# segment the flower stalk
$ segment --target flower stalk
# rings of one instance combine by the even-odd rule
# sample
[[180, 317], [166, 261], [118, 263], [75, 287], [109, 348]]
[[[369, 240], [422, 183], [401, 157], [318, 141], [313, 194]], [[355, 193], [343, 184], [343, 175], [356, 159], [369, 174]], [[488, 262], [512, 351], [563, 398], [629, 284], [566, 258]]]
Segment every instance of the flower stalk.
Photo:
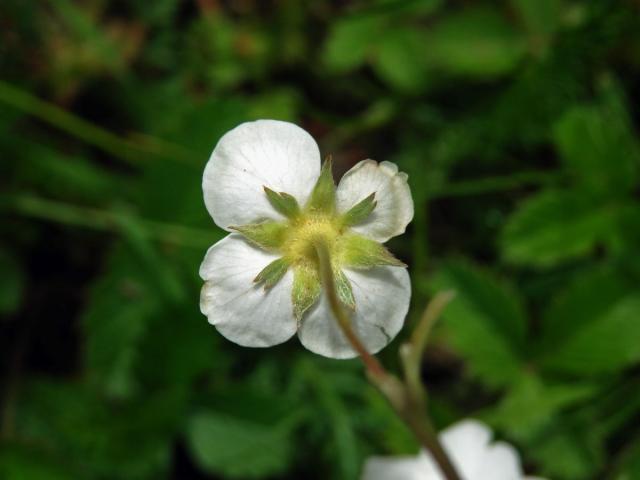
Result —
[[391, 406], [412, 432], [416, 438], [432, 455], [447, 480], [462, 480], [441, 444], [429, 418], [424, 409], [426, 394], [419, 377], [419, 367], [430, 328], [444, 307], [452, 297], [451, 293], [447, 292], [436, 297], [426, 310], [413, 336], [410, 344], [403, 345], [401, 353], [405, 374], [404, 382], [386, 370], [376, 357], [370, 354], [352, 327], [349, 316], [340, 301], [336, 288], [329, 250], [324, 240], [319, 238], [314, 243], [318, 259], [321, 281], [327, 295], [331, 310], [339, 326], [354, 350], [358, 353], [366, 368], [369, 380], [387, 399]]
[[319, 262], [321, 282], [324, 286], [332, 312], [339, 326], [347, 339], [364, 363], [370, 376], [374, 377], [378, 381], [382, 381], [387, 374], [380, 362], [372, 355], [368, 351], [354, 331], [351, 327], [350, 319], [344, 308], [343, 308], [337, 293], [330, 256], [329, 250], [324, 240], [318, 239], [314, 243]]

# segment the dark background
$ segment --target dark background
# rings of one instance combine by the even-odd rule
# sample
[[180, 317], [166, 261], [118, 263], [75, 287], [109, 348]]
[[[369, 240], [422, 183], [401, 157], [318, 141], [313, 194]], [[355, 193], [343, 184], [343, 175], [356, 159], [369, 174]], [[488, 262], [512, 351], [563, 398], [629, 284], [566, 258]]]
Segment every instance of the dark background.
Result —
[[458, 294], [435, 331], [423, 366], [430, 410], [440, 428], [464, 417], [481, 418], [521, 452], [527, 470], [555, 480], [640, 480], [640, 219], [638, 127], [640, 94], [640, 4], [636, 1], [539, 0], [421, 1], [3, 0], [0, 5], [0, 433], [0, 478], [9, 480], [271, 478], [354, 479], [368, 455], [414, 453], [417, 448], [410, 435], [364, 378], [359, 361], [332, 361], [310, 354], [295, 340], [271, 349], [245, 349], [223, 339], [198, 311], [198, 267], [207, 247], [222, 237], [205, 210], [200, 189], [202, 169], [221, 134], [243, 121], [268, 117], [296, 122], [315, 136], [324, 155], [332, 154], [338, 176], [364, 157], [393, 161], [409, 174], [417, 212], [407, 234], [390, 241], [390, 249], [409, 265], [414, 292], [406, 329], [380, 356], [389, 369], [397, 370], [397, 350], [434, 291], [453, 288]]

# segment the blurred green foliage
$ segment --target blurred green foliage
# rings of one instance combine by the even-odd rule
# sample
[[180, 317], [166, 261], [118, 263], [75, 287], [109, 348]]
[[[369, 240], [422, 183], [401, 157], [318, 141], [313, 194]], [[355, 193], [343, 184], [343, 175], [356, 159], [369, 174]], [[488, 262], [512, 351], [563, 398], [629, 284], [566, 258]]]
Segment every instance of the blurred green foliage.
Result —
[[[637, 1], [539, 0], [482, 1], [410, 0], [343, 1], [91, 0], [2, 1], [0, 8], [0, 231], [0, 354], [3, 362], [0, 396], [0, 478], [9, 480], [207, 478], [284, 478], [355, 479], [366, 455], [415, 452], [411, 436], [365, 379], [358, 361], [330, 361], [310, 354], [295, 341], [267, 350], [243, 349], [221, 338], [198, 312], [198, 267], [206, 248], [223, 236], [205, 212], [200, 189], [202, 169], [219, 136], [240, 122], [262, 117], [294, 121], [312, 132], [341, 173], [366, 156], [393, 161], [409, 173], [417, 214], [408, 234], [391, 242], [391, 249], [410, 266], [415, 292], [404, 338], [432, 292], [453, 288], [458, 294], [435, 331], [423, 368], [430, 408], [440, 426], [469, 415], [483, 419], [521, 451], [528, 469], [555, 480], [640, 480], [640, 146], [637, 136], [640, 95], [640, 6]], [[398, 339], [380, 355], [393, 370], [397, 365]]]

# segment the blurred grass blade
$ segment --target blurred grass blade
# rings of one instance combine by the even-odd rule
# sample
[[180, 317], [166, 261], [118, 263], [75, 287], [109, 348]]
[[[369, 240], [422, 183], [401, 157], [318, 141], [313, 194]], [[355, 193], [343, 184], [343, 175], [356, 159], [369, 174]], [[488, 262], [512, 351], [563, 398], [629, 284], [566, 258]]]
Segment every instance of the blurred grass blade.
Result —
[[159, 139], [147, 136], [140, 136], [141, 142], [135, 142], [125, 139], [91, 123], [53, 104], [42, 100], [28, 92], [17, 87], [7, 82], [0, 80], [0, 102], [4, 103], [40, 119], [59, 129], [103, 150], [133, 165], [139, 165], [142, 159], [149, 154], [179, 161], [196, 164], [198, 158], [184, 148]]
[[[19, 195], [9, 199], [10, 208], [21, 214], [40, 219], [68, 225], [106, 231], [120, 232], [122, 213], [116, 211], [73, 205], [67, 203], [26, 195]], [[182, 246], [198, 248], [208, 247], [221, 238], [218, 230], [207, 231], [185, 226], [165, 223], [143, 219], [135, 219], [141, 228], [141, 234], [154, 240]]]

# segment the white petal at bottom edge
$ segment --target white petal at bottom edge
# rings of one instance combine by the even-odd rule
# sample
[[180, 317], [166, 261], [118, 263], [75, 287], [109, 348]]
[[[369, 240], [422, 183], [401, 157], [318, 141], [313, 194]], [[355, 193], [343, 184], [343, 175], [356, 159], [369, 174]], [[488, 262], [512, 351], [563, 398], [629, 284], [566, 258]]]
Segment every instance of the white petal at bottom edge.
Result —
[[240, 345], [250, 347], [268, 347], [284, 342], [294, 335], [296, 328], [291, 297], [293, 275], [290, 269], [274, 287], [267, 291], [261, 286], [255, 285], [253, 280], [262, 269], [278, 257], [264, 252], [252, 246], [239, 235], [231, 234], [214, 245], [209, 249], [200, 268], [200, 276], [206, 281], [201, 291], [200, 310], [224, 337]]
[[425, 465], [425, 459], [418, 457], [371, 457], [365, 463], [362, 475], [360, 480], [440, 480], [440, 476], [429, 475], [429, 465]]
[[514, 447], [504, 442], [495, 442], [486, 450], [483, 456], [482, 464], [476, 472], [476, 478], [491, 478], [497, 480], [506, 480], [521, 479], [523, 475], [519, 456]]
[[[376, 353], [388, 344], [397, 334], [403, 325], [409, 305], [411, 290], [409, 275], [405, 268], [384, 266], [365, 270], [343, 270], [351, 283], [357, 309], [351, 316], [352, 326], [355, 332], [371, 353]], [[356, 354], [340, 329], [331, 311], [326, 295], [323, 291], [319, 300], [309, 311], [302, 320], [298, 333], [301, 343], [312, 352], [331, 358], [341, 359], [354, 358]]]
[[518, 453], [512, 446], [504, 442], [491, 442], [492, 432], [487, 426], [477, 420], [468, 419], [459, 422], [444, 430], [440, 435], [443, 446], [450, 457], [459, 474], [465, 479], [476, 480], [487, 478], [494, 480], [519, 480], [523, 478], [520, 460]]
[[[512, 446], [504, 442], [491, 442], [492, 433], [488, 427], [475, 420], [463, 420], [444, 430], [439, 436], [444, 448], [460, 476], [464, 480], [546, 480], [540, 477], [523, 476], [519, 455]], [[419, 480], [445, 480], [431, 455], [423, 449], [414, 457], [371, 457], [365, 464], [362, 480], [404, 479]]]
[[463, 420], [445, 429], [439, 436], [445, 450], [450, 456], [452, 461], [460, 474], [467, 478], [476, 478], [476, 473], [481, 466], [492, 436], [491, 430], [484, 424], [475, 420]]

